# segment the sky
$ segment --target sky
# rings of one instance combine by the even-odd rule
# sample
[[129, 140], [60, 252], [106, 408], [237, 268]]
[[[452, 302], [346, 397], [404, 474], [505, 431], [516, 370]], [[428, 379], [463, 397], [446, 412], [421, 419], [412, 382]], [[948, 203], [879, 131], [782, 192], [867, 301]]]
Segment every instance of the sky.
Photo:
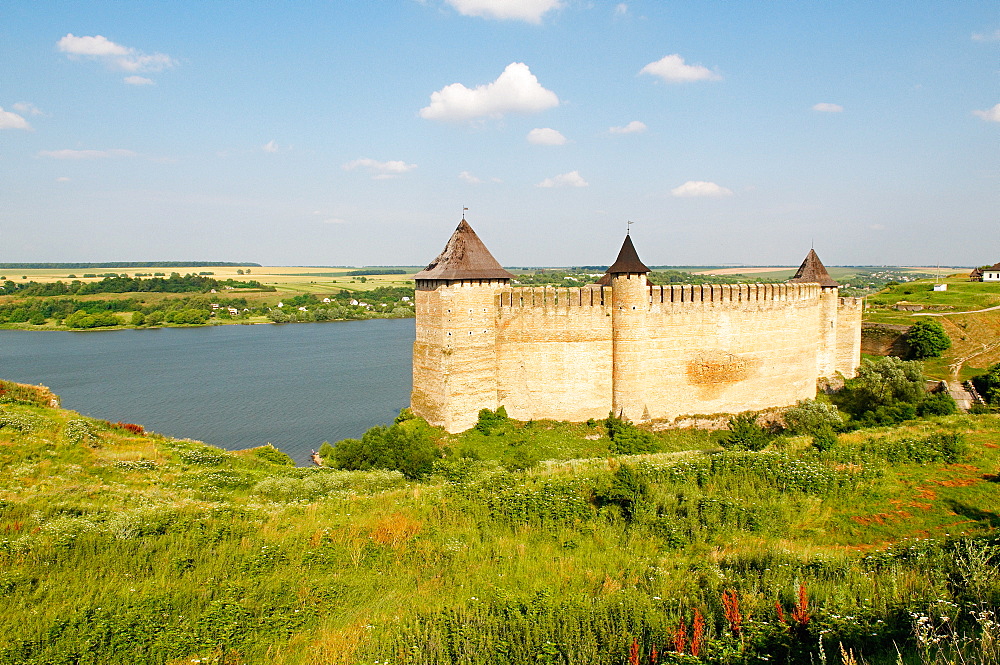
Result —
[[638, 254], [649, 265], [795, 265], [812, 245], [829, 265], [978, 265], [1000, 261], [1000, 9], [995, 0], [872, 2], [767, 1], [421, 0], [254, 2], [183, 0], [167, 2], [6, 0], [0, 8], [0, 262], [191, 260], [248, 261], [269, 265], [425, 265], [441, 250], [463, 215], [505, 266], [607, 265], [614, 261], [629, 223]]

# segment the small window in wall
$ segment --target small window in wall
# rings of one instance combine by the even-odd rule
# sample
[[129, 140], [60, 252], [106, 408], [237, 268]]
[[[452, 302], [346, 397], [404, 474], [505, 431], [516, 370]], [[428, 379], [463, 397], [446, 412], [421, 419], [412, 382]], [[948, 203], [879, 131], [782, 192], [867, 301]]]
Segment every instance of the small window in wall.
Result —
[[452, 334], [453, 333], [449, 332], [448, 331], [447, 336], [452, 336]]
[[469, 331], [469, 335], [471, 335], [474, 333], [471, 331]]

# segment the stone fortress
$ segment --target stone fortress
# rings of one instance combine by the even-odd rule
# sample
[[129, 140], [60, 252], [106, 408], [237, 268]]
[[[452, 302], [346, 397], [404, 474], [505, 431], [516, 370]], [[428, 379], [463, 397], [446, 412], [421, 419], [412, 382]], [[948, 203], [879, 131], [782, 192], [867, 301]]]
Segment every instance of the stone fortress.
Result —
[[480, 409], [504, 406], [509, 416], [518, 420], [545, 419], [576, 421], [606, 417], [610, 411], [636, 422], [654, 419], [670, 421], [685, 415], [739, 412], [786, 406], [816, 395], [820, 379], [854, 376], [860, 363], [862, 299], [838, 296], [838, 287], [812, 249], [794, 277], [785, 284], [652, 285], [628, 234], [617, 259], [598, 283], [577, 288], [511, 287], [513, 275], [500, 266], [464, 218], [437, 259], [416, 275], [416, 338], [414, 343], [412, 409], [418, 415], [454, 434], [474, 426]]

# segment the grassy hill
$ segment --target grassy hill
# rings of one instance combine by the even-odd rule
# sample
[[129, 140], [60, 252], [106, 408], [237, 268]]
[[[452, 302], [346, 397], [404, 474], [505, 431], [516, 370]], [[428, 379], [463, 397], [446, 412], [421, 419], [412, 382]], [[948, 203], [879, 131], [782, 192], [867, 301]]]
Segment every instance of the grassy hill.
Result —
[[[969, 282], [966, 277], [955, 277], [942, 280], [921, 280], [890, 287], [868, 298], [865, 315], [865, 322], [908, 326], [930, 315], [942, 324], [952, 341], [952, 348], [946, 351], [941, 358], [928, 360], [925, 365], [928, 376], [937, 379], [967, 379], [984, 372], [986, 368], [1000, 361], [1000, 309], [989, 309], [1000, 305], [1000, 283]], [[901, 303], [923, 306], [922, 311], [900, 311], [895, 308]], [[935, 282], [947, 284], [947, 290], [934, 292], [932, 287]]]
[[[706, 432], [657, 433], [669, 453], [611, 458], [601, 425], [514, 424], [495, 434], [439, 435], [439, 443], [464, 452], [423, 482], [408, 481], [396, 471], [355, 472], [293, 467], [271, 447], [232, 452], [88, 418], [7, 395], [0, 417], [0, 663], [700, 663], [819, 662], [821, 648], [829, 662], [897, 663], [895, 641], [908, 663], [931, 663], [930, 634], [969, 633], [973, 649], [993, 648], [981, 636], [997, 636], [986, 615], [1000, 605], [998, 482], [1000, 416], [953, 416], [846, 434], [826, 453], [810, 447], [808, 437], [784, 439], [761, 453], [721, 451]], [[549, 460], [521, 472], [505, 461], [510, 451], [534, 441]], [[842, 660], [843, 647], [862, 661]]]

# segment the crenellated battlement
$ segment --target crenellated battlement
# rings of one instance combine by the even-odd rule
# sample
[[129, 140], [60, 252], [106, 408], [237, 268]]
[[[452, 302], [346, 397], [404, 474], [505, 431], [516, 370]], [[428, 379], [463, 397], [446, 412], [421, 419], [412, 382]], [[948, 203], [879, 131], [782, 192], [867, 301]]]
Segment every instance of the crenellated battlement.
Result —
[[[648, 285], [650, 305], [668, 304], [675, 305], [714, 303], [743, 304], [785, 302], [804, 302], [819, 299], [822, 289], [818, 284], [727, 284], [721, 285], [704, 284]], [[605, 307], [611, 303], [611, 286], [588, 285], [580, 287], [513, 287], [502, 290], [497, 296], [497, 306], [503, 310], [535, 308], [545, 309], [583, 307]], [[856, 303], [851, 302], [859, 299], [841, 298], [841, 307], [855, 307]]]
[[597, 285], [590, 285], [581, 287], [515, 287], [503, 290], [498, 295], [498, 306], [502, 309], [516, 309], [535, 308], [550, 309], [560, 307], [566, 308], [573, 307], [601, 307], [610, 302], [611, 288]]
[[820, 296], [821, 287], [817, 284], [726, 284], [720, 285], [712, 284], [686, 285], [653, 285], [649, 287], [651, 303], [655, 304], [672, 303], [750, 303], [804, 301], [814, 300]]

